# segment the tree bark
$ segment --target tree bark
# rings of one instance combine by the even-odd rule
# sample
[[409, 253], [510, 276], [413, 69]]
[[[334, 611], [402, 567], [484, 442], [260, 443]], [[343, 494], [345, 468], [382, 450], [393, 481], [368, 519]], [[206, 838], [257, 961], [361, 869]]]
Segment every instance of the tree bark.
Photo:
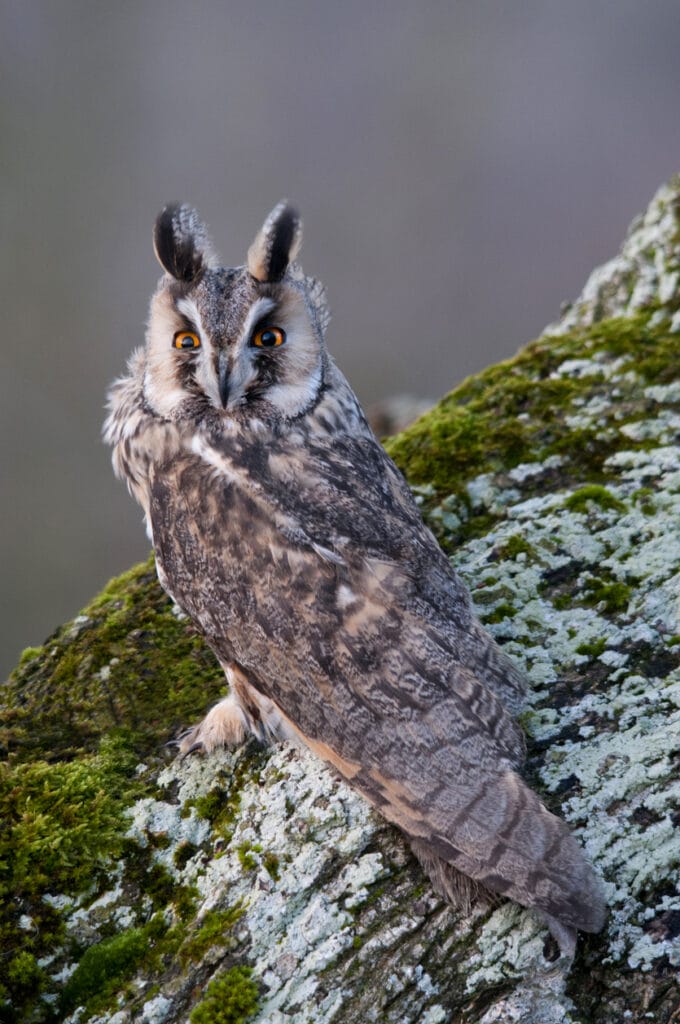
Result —
[[0, 1017], [6, 1021], [193, 1022], [389, 1022], [430, 1024], [678, 1022], [680, 810], [680, 179], [661, 189], [615, 259], [593, 273], [579, 299], [537, 340], [510, 360], [469, 379], [387, 446], [415, 489], [426, 518], [469, 586], [482, 621], [527, 671], [532, 687], [522, 720], [529, 740], [528, 777], [551, 808], [570, 822], [604, 879], [610, 915], [602, 935], [581, 938], [571, 968], [558, 959], [537, 918], [515, 905], [477, 906], [465, 917], [436, 897], [399, 834], [307, 752], [284, 746], [266, 750], [251, 742], [239, 750], [181, 761], [163, 744], [199, 717], [225, 689], [215, 658], [158, 587], [151, 561], [116, 580], [77, 618], [24, 657], [2, 690], [0, 883], [2, 896]]

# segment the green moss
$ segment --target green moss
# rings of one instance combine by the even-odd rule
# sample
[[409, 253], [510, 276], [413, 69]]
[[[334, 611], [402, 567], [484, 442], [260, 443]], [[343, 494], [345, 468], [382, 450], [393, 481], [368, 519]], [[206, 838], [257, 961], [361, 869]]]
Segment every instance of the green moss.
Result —
[[50, 760], [96, 751], [100, 738], [122, 724], [131, 732], [139, 759], [153, 755], [177, 730], [203, 715], [207, 706], [224, 691], [224, 677], [214, 657], [187, 621], [178, 619], [158, 583], [151, 559], [111, 582], [74, 623], [61, 627], [42, 648], [29, 650], [0, 693], [3, 714], [0, 742], [20, 760], [43, 756]]
[[626, 511], [624, 503], [614, 496], [608, 489], [600, 485], [592, 484], [583, 487], [571, 494], [565, 501], [565, 507], [570, 511], [587, 513], [590, 505], [594, 505], [604, 510]]
[[124, 879], [127, 887], [150, 899], [154, 910], [163, 910], [169, 905], [173, 905], [180, 917], [185, 918], [194, 913], [197, 894], [194, 888], [177, 883], [166, 867], [154, 861], [152, 847], [142, 846], [126, 836], [121, 843], [121, 858], [124, 864]]
[[[0, 763], [0, 887], [0, 947], [16, 952], [13, 961], [0, 957], [0, 983], [18, 1010], [27, 1009], [34, 997], [19, 975], [17, 964], [26, 966], [33, 957], [45, 955], [64, 933], [60, 918], [42, 899], [46, 893], [62, 892], [73, 894], [90, 891], [106, 874], [113, 859], [122, 854], [126, 822], [124, 810], [128, 800], [140, 788], [134, 773], [136, 758], [122, 734], [102, 739], [98, 754], [83, 756], [80, 760], [50, 764], [42, 760], [24, 764]], [[26, 930], [18, 927], [18, 907], [34, 919], [35, 929]]]
[[276, 881], [279, 877], [280, 873], [280, 861], [278, 856], [268, 850], [262, 857], [262, 863], [272, 879]]
[[606, 648], [606, 640], [603, 638], [599, 638], [591, 642], [583, 643], [576, 648], [576, 654], [588, 656], [594, 659], [600, 656]]
[[191, 1024], [243, 1024], [257, 1011], [259, 1000], [257, 985], [252, 981], [252, 972], [250, 968], [237, 966], [232, 968], [223, 975], [213, 979], [208, 985], [203, 1001], [192, 1011], [190, 1019]]
[[[46, 980], [45, 972], [38, 964], [34, 955], [25, 950], [11, 957], [7, 966], [6, 977], [14, 993], [42, 991]], [[9, 995], [9, 989], [5, 989], [5, 993]]]
[[[178, 960], [185, 963], [191, 958], [185, 954], [186, 930], [177, 924], [169, 928], [166, 913], [157, 912], [143, 927], [133, 927], [122, 933], [104, 939], [86, 950], [81, 957], [77, 966], [60, 995], [59, 1006], [62, 1011], [69, 1011], [80, 1004], [86, 1008], [83, 1020], [110, 1007], [121, 995], [128, 1000], [128, 1004], [134, 1011], [136, 990], [129, 985], [135, 975], [142, 974], [147, 984], [143, 991], [143, 1000], [148, 1000], [159, 988], [154, 985], [149, 987], [148, 982], [156, 975], [164, 975], [169, 965]], [[225, 936], [223, 945], [232, 943], [228, 931], [241, 912], [237, 908], [220, 916]], [[197, 943], [198, 955], [210, 945], [220, 944], [218, 936], [211, 942]]]
[[179, 951], [179, 956], [183, 963], [200, 960], [206, 951], [214, 946], [230, 947], [235, 943], [232, 931], [235, 925], [243, 915], [245, 908], [239, 903], [226, 910], [210, 910], [205, 914], [197, 931], [184, 941]]
[[143, 891], [151, 900], [154, 908], [162, 908], [172, 901], [177, 889], [181, 889], [181, 886], [177, 886], [172, 875], [162, 864], [157, 863], [152, 865], [146, 873], [144, 880]]
[[[527, 427], [514, 415], [506, 419], [500, 409], [514, 404], [518, 412], [529, 403], [529, 381], [516, 378], [510, 380], [510, 375], [502, 385], [496, 380], [486, 382], [490, 385], [479, 398], [467, 393], [465, 384], [398, 438], [387, 443], [388, 450], [415, 482], [431, 482], [439, 494], [448, 495], [457, 490], [462, 477], [472, 477], [471, 466], [479, 466], [479, 471], [500, 468], [500, 460], [511, 452], [511, 465], [519, 462], [528, 444]], [[492, 426], [492, 408], [499, 416]], [[483, 431], [489, 427], [486, 437]], [[482, 427], [481, 418], [486, 421]]]
[[648, 383], [657, 384], [669, 383], [677, 378], [677, 368], [680, 363], [680, 335], [668, 333], [668, 322], [661, 323], [655, 328], [649, 328], [649, 312], [630, 318], [619, 318], [603, 321], [591, 328], [590, 334], [596, 348], [618, 357], [631, 356], [631, 368]]
[[[526, 554], [528, 558], [535, 558], [535, 551], [531, 544], [523, 537], [519, 534], [514, 534], [502, 545], [498, 547], [495, 551], [499, 558], [505, 560], [516, 559], [519, 554]], [[487, 586], [489, 582], [487, 579]]]
[[[145, 957], [140, 966], [140, 973], [148, 980], [155, 975], [162, 974], [167, 966], [177, 960], [178, 954], [186, 935], [186, 929], [184, 924], [176, 923], [169, 928], [165, 913], [157, 912], [153, 916], [148, 924], [144, 926], [144, 930], [149, 940]], [[150, 990], [145, 989], [145, 998], [151, 998]], [[195, 905], [193, 911], [195, 913]]]
[[501, 602], [490, 614], [486, 614], [482, 617], [484, 622], [490, 624], [495, 624], [509, 618], [513, 618], [517, 612], [516, 608], [508, 602]]
[[[151, 853], [124, 839], [128, 824], [124, 811], [146, 790], [134, 770], [140, 759], [154, 763], [168, 738], [205, 713], [206, 707], [224, 692], [224, 677], [211, 652], [188, 622], [177, 617], [157, 581], [152, 559], [111, 581], [74, 622], [61, 628], [40, 648], [27, 649], [11, 678], [0, 688], [0, 703], [3, 709], [0, 742], [10, 759], [0, 765], [0, 912], [0, 945], [17, 955], [45, 956], [63, 940], [63, 920], [42, 898], [47, 891], [74, 895], [103, 884], [115, 859], [124, 861], [126, 884], [140, 895], [150, 896], [156, 909], [172, 905], [183, 920], [195, 911], [195, 891], [176, 884], [166, 869], [151, 863]], [[13, 1002], [15, 1020], [29, 1016], [36, 997], [22, 989], [17, 976], [7, 978], [8, 960], [0, 958], [0, 984]], [[36, 931], [18, 928], [18, 907], [35, 918]], [[152, 839], [156, 847], [168, 842], [163, 836]], [[228, 803], [233, 815], [237, 798]]]
[[592, 578], [585, 581], [585, 588], [587, 592], [583, 600], [584, 605], [588, 607], [602, 606], [604, 612], [611, 614], [627, 610], [632, 594], [632, 588], [621, 582], [608, 583], [602, 580]]
[[62, 1010], [69, 1011], [80, 1005], [86, 1004], [96, 995], [98, 1005], [104, 1005], [122, 980], [132, 977], [144, 957], [147, 950], [148, 938], [143, 928], [134, 928], [87, 948], [75, 970], [66, 983], [61, 998]]
[[78, 761], [49, 764], [40, 760], [30, 764], [0, 763], [0, 815], [4, 825], [0, 839], [0, 895], [12, 894], [17, 899], [34, 899], [48, 887], [53, 890], [74, 892], [90, 886], [96, 869], [121, 847], [121, 837], [124, 827], [123, 809], [126, 802], [119, 794], [134, 791], [134, 760], [124, 746], [113, 739], [102, 740], [99, 754], [87, 756]]
[[262, 849], [261, 845], [257, 844], [252, 845], [247, 842], [243, 842], [237, 848], [237, 855], [240, 863], [245, 871], [250, 871], [255, 870], [258, 866], [258, 862], [257, 858], [253, 856], [253, 853], [261, 853]]
[[234, 794], [233, 800], [229, 791], [223, 787], [215, 787], [207, 793], [195, 799], [192, 804], [198, 815], [213, 824], [220, 818], [224, 819], [225, 811], [230, 820], [238, 809], [238, 794]]
[[239, 814], [241, 797], [240, 792], [247, 781], [258, 776], [269, 758], [269, 750], [253, 740], [239, 749], [231, 774], [217, 779], [217, 784], [208, 793], [184, 804], [187, 811], [192, 805], [198, 814], [210, 822], [214, 833], [228, 842], [231, 838], [235, 822]]
[[642, 487], [635, 490], [631, 496], [632, 500], [635, 502], [643, 502], [654, 497], [654, 491], [648, 487]]
[[501, 596], [512, 596], [510, 589], [505, 586], [498, 586], [496, 581], [484, 580], [480, 586], [475, 588], [474, 597], [475, 604], [477, 608], [482, 610], [479, 614], [485, 615], [483, 609], [487, 606], [494, 606]]
[[179, 917], [182, 921], [187, 921], [195, 914], [197, 902], [197, 891], [193, 886], [176, 886], [173, 893], [172, 903]]
[[173, 862], [176, 868], [181, 871], [192, 857], [197, 853], [199, 848], [189, 841], [184, 841], [178, 846], [173, 855]]
[[38, 647], [27, 647], [21, 653], [18, 667], [22, 668], [40, 657], [42, 653], [42, 648]]
[[[516, 357], [471, 377], [400, 435], [387, 441], [385, 446], [412, 484], [419, 486], [424, 512], [443, 507], [447, 498], [457, 509], [469, 502], [465, 485], [479, 473], [504, 472], [521, 462], [540, 463], [553, 454], [563, 458], [558, 472], [552, 471], [555, 487], [606, 483], [606, 460], [621, 444], [614, 408], [595, 426], [566, 426], [564, 415], [609, 392], [612, 384], [599, 372], [575, 378], [555, 374], [565, 360], [585, 357], [606, 360], [628, 356], [636, 376], [619, 385], [628, 418], [649, 414], [644, 385], [673, 380], [680, 357], [680, 336], [668, 334], [668, 323], [650, 328], [650, 311], [634, 317], [612, 319], [559, 336], [542, 338], [522, 350]], [[489, 520], [480, 525], [476, 514], [448, 535], [439, 533], [445, 545], [488, 530]], [[643, 448], [644, 442], [627, 441], [628, 448]], [[525, 492], [538, 485], [528, 481], [522, 486]]]
[[152, 848], [160, 850], [167, 849], [171, 844], [171, 839], [166, 833], [160, 832], [148, 832], [146, 833], [149, 844]]
[[651, 488], [643, 487], [636, 490], [632, 495], [632, 499], [640, 508], [645, 515], [654, 515], [656, 511], [656, 506], [654, 501], [655, 493]]

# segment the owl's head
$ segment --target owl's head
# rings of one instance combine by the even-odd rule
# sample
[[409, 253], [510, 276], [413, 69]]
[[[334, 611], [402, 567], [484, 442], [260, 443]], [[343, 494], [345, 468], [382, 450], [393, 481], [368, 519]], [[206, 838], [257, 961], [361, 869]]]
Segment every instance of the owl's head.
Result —
[[271, 211], [248, 251], [245, 267], [221, 268], [212, 248], [205, 228], [195, 211], [184, 205], [167, 206], [159, 215], [154, 228], [154, 249], [165, 272], [152, 299], [147, 336], [144, 385], [145, 400], [158, 415], [168, 419], [199, 418], [207, 413], [237, 420], [256, 413], [259, 417], [292, 420], [313, 407], [322, 391], [327, 364], [324, 337], [328, 316], [323, 287], [292, 262], [299, 251], [302, 234], [301, 221], [293, 208], [283, 201]]

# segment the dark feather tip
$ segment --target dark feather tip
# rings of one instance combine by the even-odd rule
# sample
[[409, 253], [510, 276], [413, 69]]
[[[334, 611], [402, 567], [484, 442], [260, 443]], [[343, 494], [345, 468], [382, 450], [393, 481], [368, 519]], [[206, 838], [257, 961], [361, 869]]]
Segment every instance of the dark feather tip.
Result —
[[156, 255], [163, 269], [176, 279], [188, 283], [194, 281], [204, 269], [209, 247], [204, 226], [193, 209], [183, 204], [170, 204], [163, 209], [157, 218], [154, 229], [154, 247]]
[[191, 755], [198, 753], [205, 753], [205, 749], [202, 741], [197, 741], [191, 745], [188, 749], [181, 754], [181, 760], [183, 761]]
[[285, 205], [273, 225], [273, 233], [272, 237], [268, 271], [269, 280], [276, 281], [280, 280], [286, 271], [296, 236], [299, 230], [300, 218], [296, 210], [289, 205]]
[[272, 210], [248, 252], [248, 268], [252, 276], [262, 282], [276, 282], [282, 279], [290, 262], [297, 254], [301, 240], [302, 225], [298, 212], [284, 200]]

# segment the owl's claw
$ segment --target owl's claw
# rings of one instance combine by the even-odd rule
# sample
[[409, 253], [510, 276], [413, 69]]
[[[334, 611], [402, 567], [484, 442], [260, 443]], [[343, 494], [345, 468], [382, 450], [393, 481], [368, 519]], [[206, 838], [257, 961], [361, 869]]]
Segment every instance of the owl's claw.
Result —
[[189, 738], [196, 730], [196, 727], [190, 727], [182, 730], [180, 733], [163, 744], [164, 748], [181, 748], [185, 740]]
[[201, 725], [190, 727], [183, 730], [173, 739], [168, 742], [165, 746], [177, 748], [181, 760], [183, 760], [192, 754], [201, 752], [203, 754], [207, 753], [207, 748], [201, 736]]
[[195, 738], [200, 731], [200, 726], [193, 726], [185, 729], [175, 737], [169, 740], [164, 744], [164, 748], [172, 748], [177, 749], [182, 760], [191, 754], [199, 752], [203, 753], [207, 752], [206, 747], [202, 739]]
[[190, 755], [198, 752], [205, 753], [205, 747], [202, 741], [200, 740], [195, 742], [185, 750], [181, 751], [181, 759], [184, 760]]

